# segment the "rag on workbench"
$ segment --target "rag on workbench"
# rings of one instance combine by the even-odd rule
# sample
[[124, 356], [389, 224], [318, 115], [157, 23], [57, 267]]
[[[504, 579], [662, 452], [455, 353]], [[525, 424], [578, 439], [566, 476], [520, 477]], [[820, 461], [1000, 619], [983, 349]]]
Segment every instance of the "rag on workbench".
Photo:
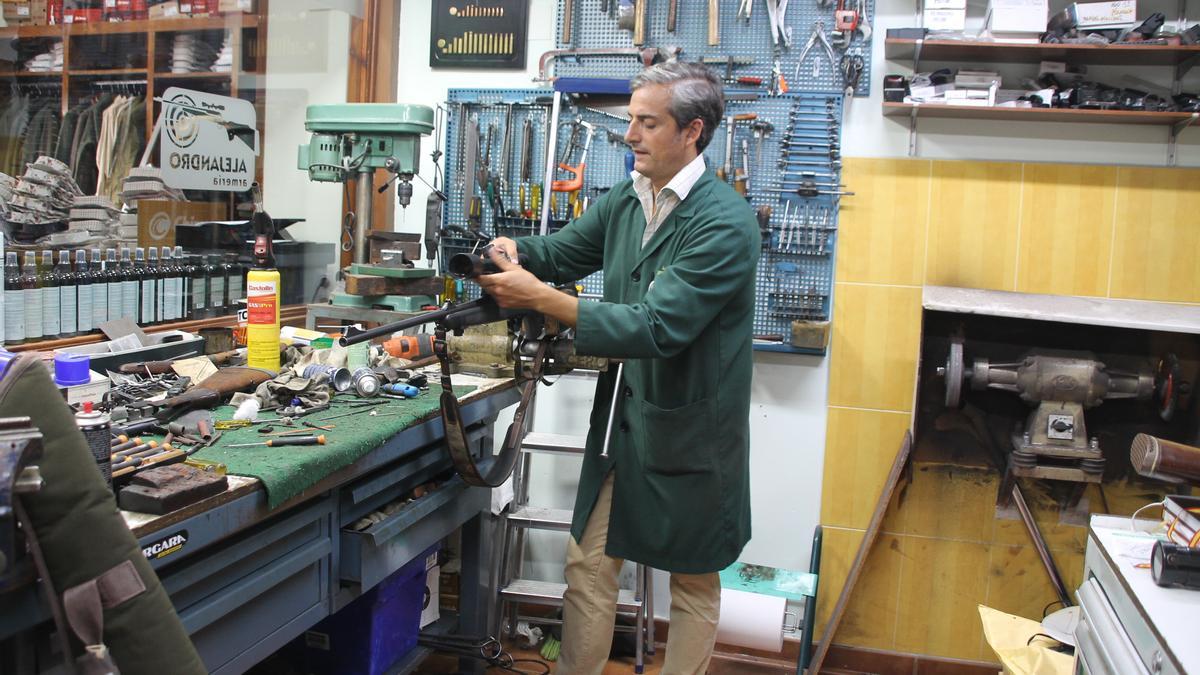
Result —
[[[385, 405], [360, 409], [360, 414], [331, 421], [336, 428], [328, 432], [312, 430], [313, 434], [326, 434], [327, 445], [303, 446], [228, 448], [231, 444], [261, 442], [278, 436], [267, 436], [257, 433], [258, 425], [240, 429], [225, 431], [217, 446], [197, 452], [195, 458], [224, 463], [228, 473], [260, 479], [266, 489], [269, 509], [273, 509], [319, 482], [332, 473], [353, 463], [384, 443], [397, 433], [437, 415], [439, 410], [439, 393], [431, 389], [417, 398], [391, 401]], [[301, 418], [315, 424], [321, 424], [321, 420], [345, 413], [334, 406], [331, 410]], [[224, 406], [215, 411], [216, 420], [232, 419], [234, 407]], [[470, 386], [456, 386], [453, 391], [459, 398], [475, 390]], [[370, 416], [372, 410], [390, 413], [386, 416]]]

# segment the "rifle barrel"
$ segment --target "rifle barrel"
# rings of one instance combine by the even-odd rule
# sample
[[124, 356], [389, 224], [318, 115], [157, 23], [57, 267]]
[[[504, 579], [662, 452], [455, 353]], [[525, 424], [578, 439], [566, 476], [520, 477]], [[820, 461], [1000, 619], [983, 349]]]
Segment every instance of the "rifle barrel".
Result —
[[383, 336], [389, 336], [395, 332], [429, 323], [443, 321], [458, 313], [475, 309], [494, 306], [494, 301], [490, 296], [484, 295], [479, 299], [430, 311], [392, 323], [382, 325], [375, 328], [344, 336], [339, 339], [339, 344], [344, 347], [353, 345]]

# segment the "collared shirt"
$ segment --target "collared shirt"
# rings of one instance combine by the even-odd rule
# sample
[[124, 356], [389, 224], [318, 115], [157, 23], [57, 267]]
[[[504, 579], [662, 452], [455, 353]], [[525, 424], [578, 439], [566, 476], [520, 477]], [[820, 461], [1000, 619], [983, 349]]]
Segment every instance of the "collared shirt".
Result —
[[651, 180], [637, 171], [632, 171], [630, 175], [633, 181], [633, 186], [641, 204], [646, 220], [646, 225], [642, 240], [643, 247], [676, 207], [686, 198], [695, 184], [705, 172], [706, 166], [703, 155], [698, 155], [675, 175], [655, 196]]

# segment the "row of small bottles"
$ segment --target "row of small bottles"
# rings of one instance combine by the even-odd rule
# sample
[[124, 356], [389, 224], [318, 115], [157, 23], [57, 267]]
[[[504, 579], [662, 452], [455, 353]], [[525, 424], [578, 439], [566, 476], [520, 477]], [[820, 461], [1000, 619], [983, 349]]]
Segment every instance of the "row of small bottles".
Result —
[[17, 252], [6, 252], [4, 263], [4, 324], [0, 337], [6, 345], [85, 334], [97, 331], [100, 323], [127, 316], [142, 326], [176, 321], [225, 316], [237, 310], [239, 300], [244, 298], [245, 270], [236, 263], [236, 255], [183, 255], [182, 247], [176, 246], [173, 251], [167, 247], [132, 250], [124, 247], [118, 259], [116, 248], [108, 248], [102, 262], [100, 249], [82, 250], [75, 250], [73, 266], [70, 251], [60, 250], [56, 266], [52, 251], [42, 251], [39, 265], [37, 252], [24, 252], [23, 265], [18, 266]]

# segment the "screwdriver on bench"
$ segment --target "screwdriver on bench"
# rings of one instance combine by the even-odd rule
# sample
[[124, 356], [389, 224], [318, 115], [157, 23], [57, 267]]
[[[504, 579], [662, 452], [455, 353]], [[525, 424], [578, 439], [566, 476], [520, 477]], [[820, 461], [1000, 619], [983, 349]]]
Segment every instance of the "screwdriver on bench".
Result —
[[326, 438], [323, 434], [318, 436], [301, 436], [271, 439], [264, 442], [236, 444], [226, 446], [224, 447], [233, 448], [263, 446], [273, 447], [290, 446], [322, 445], [326, 444]]

